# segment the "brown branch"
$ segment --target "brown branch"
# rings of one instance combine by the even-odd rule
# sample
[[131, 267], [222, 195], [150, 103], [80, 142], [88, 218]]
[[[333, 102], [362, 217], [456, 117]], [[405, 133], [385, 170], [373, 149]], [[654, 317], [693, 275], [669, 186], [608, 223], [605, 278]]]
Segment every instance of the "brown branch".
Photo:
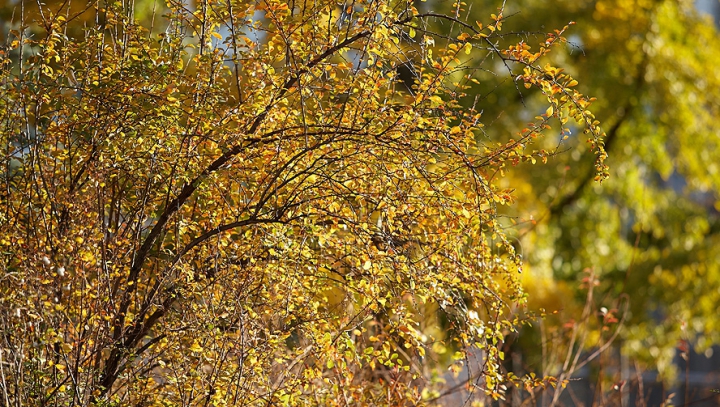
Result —
[[180, 259], [184, 255], [198, 245], [210, 238], [225, 231], [239, 227], [257, 224], [278, 223], [286, 223], [277, 219], [263, 219], [252, 218], [221, 225], [210, 230], [209, 230], [198, 236], [185, 246], [172, 260], [168, 268], [172, 268]]

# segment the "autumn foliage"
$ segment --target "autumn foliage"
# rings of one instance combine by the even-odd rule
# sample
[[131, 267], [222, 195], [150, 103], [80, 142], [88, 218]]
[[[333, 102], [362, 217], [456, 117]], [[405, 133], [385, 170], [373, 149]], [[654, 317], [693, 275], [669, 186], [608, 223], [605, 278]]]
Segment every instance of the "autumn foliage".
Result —
[[[503, 9], [489, 10], [485, 21], [464, 21], [460, 12], [448, 15], [418, 10], [409, 1], [279, 1], [209, 0], [190, 5], [172, 1], [159, 8], [149, 23], [136, 19], [130, 4], [98, 2], [72, 13], [65, 4], [18, 17], [2, 51], [0, 238], [0, 396], [6, 405], [416, 405], [435, 398], [433, 377], [450, 365], [458, 370], [470, 346], [481, 351], [483, 368], [472, 380], [475, 390], [498, 398], [510, 384], [530, 388], [552, 382], [541, 378], [508, 376], [501, 366], [503, 336], [517, 328], [525, 298], [517, 278], [524, 262], [506, 236], [497, 208], [514, 203], [513, 189], [502, 181], [518, 162], [545, 163], [556, 151], [534, 148], [534, 140], [547, 134], [563, 139], [573, 128], [585, 133], [596, 154], [597, 179], [605, 177], [603, 134], [588, 107], [591, 100], [573, 89], [578, 82], [544, 60], [547, 53], [565, 41], [562, 28], [533, 43], [502, 35]], [[494, 71], [500, 79], [514, 82], [519, 95], [535, 95], [545, 105], [496, 141], [484, 130], [495, 121], [482, 115], [486, 95], [473, 91], [478, 70]]]

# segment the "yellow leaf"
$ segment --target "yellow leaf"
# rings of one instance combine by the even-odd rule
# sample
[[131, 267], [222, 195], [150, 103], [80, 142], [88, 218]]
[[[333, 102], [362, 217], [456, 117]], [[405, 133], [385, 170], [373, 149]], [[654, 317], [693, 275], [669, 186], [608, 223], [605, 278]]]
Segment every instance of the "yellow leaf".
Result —
[[472, 50], [472, 44], [468, 42], [468, 43], [465, 44], [464, 48], [465, 54], [470, 54]]
[[364, 263], [363, 268], [365, 270], [369, 270], [371, 268], [372, 264], [373, 263], [369, 260], [368, 260]]
[[213, 37], [220, 40], [222, 39], [222, 35], [216, 32], [213, 32], [211, 33], [212, 37]]
[[416, 35], [416, 34], [415, 30], [411, 27], [409, 28], [409, 32], [408, 34], [410, 38], [414, 38]]
[[189, 349], [193, 352], [198, 352], [198, 353], [203, 351], [203, 349], [196, 340]]
[[551, 117], [553, 115], [554, 111], [554, 107], [552, 105], [548, 107], [545, 113], [547, 117]]

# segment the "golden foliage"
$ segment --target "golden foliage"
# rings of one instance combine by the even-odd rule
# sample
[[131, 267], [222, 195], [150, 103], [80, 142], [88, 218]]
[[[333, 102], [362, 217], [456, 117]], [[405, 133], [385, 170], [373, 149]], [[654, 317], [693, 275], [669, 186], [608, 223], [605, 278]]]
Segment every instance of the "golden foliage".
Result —
[[[0, 225], [3, 394], [8, 404], [42, 400], [58, 405], [220, 405], [371, 404], [417, 404], [433, 397], [428, 379], [437, 370], [464, 358], [463, 348], [474, 345], [484, 352], [483, 390], [493, 397], [503, 397], [500, 342], [519, 322], [512, 310], [525, 302], [517, 277], [523, 264], [498, 222], [498, 206], [511, 205], [516, 197], [501, 182], [508, 168], [520, 162], [546, 161], [549, 153], [531, 146], [556, 121], [562, 134], [570, 118], [585, 126], [597, 154], [598, 179], [605, 175], [602, 133], [574, 79], [542, 60], [555, 44], [564, 42], [563, 29], [550, 34], [534, 52], [526, 43], [503, 44], [501, 13], [473, 26], [455, 17], [421, 12], [405, 1], [357, 1], [341, 8], [333, 1], [310, 2], [211, 0], [192, 5], [169, 1], [165, 16], [144, 27], [132, 19], [132, 9], [121, 4], [89, 3], [98, 17], [78, 35], [67, 33], [74, 16], [51, 8], [36, 16], [32, 36], [16, 30], [2, 56], [2, 181]], [[500, 60], [498, 74], [538, 91], [547, 101], [546, 108], [513, 139], [500, 142], [483, 137], [482, 98], [472, 92], [474, 63], [490, 65]], [[440, 17], [453, 26], [445, 32], [432, 32], [424, 22]]]

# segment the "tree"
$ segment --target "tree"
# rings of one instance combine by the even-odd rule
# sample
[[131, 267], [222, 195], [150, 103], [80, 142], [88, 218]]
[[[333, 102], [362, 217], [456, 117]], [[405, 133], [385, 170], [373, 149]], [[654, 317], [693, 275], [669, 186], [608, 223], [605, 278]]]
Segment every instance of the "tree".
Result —
[[[581, 91], [599, 97], [592, 111], [607, 125], [605, 147], [609, 156], [610, 178], [600, 187], [593, 183], [595, 169], [588, 164], [583, 138], [569, 137], [562, 146], [570, 152], [554, 156], [549, 165], [512, 173], [508, 182], [516, 188], [519, 202], [506, 213], [516, 220], [515, 236], [522, 244], [527, 262], [526, 285], [531, 301], [545, 297], [548, 311], [562, 308], [554, 298], [563, 297], [566, 312], [579, 314], [585, 297], [576, 288], [585, 268], [593, 268], [600, 285], [596, 291], [597, 307], [618, 308], [608, 299], [630, 298], [629, 328], [623, 331], [625, 353], [649, 366], [658, 368], [666, 379], [673, 377], [673, 360], [679, 343], [690, 340], [701, 353], [719, 342], [717, 312], [720, 259], [717, 255], [719, 179], [717, 165], [718, 137], [718, 57], [717, 30], [709, 19], [698, 14], [691, 1], [661, 1], [603, 0], [591, 2], [560, 2], [550, 9], [545, 2], [528, 0], [508, 2], [503, 32], [532, 43], [546, 28], [574, 20], [580, 28], [568, 36], [568, 46], [551, 53], [551, 62], [582, 78]], [[494, 138], [525, 112], [510, 81], [494, 91], [493, 103], [486, 106], [484, 117], [497, 117], [505, 126], [495, 126]], [[493, 2], [476, 3], [469, 18], [476, 18]], [[556, 139], [544, 138], [546, 149], [558, 144]], [[529, 352], [536, 343], [530, 342], [526, 347]], [[534, 99], [526, 97], [526, 106]]]
[[[89, 3], [82, 13], [70, 13], [65, 3], [19, 20], [2, 53], [2, 239], [2, 354], [0, 380], [4, 404], [111, 405], [333, 404], [337, 403], [386, 404], [419, 403], [432, 396], [431, 374], [449, 363], [462, 363], [466, 346], [478, 346], [484, 354], [477, 388], [498, 399], [507, 380], [533, 388], [543, 379], [506, 377], [500, 366], [502, 338], [522, 321], [515, 310], [526, 302], [518, 278], [523, 262], [505, 233], [498, 208], [515, 200], [506, 176], [520, 162], [546, 162], [554, 151], [532, 147], [554, 125], [562, 136], [573, 119], [585, 128], [596, 155], [597, 179], [605, 177], [603, 134], [588, 107], [591, 100], [574, 90], [577, 81], [545, 61], [547, 52], [566, 41], [558, 29], [533, 46], [498, 35], [504, 21], [502, 9], [483, 23], [416, 9], [410, 2], [360, 1], [339, 6], [334, 2], [234, 1], [168, 2], [165, 16], [144, 27], [133, 18], [133, 5]], [[482, 69], [494, 71], [522, 89], [534, 89], [546, 106], [525, 118], [513, 138], [493, 140], [487, 132], [493, 122], [481, 114], [488, 97], [472, 89]], [[400, 76], [400, 66], [411, 67], [412, 81]], [[444, 20], [443, 31], [431, 29], [429, 20]]]

